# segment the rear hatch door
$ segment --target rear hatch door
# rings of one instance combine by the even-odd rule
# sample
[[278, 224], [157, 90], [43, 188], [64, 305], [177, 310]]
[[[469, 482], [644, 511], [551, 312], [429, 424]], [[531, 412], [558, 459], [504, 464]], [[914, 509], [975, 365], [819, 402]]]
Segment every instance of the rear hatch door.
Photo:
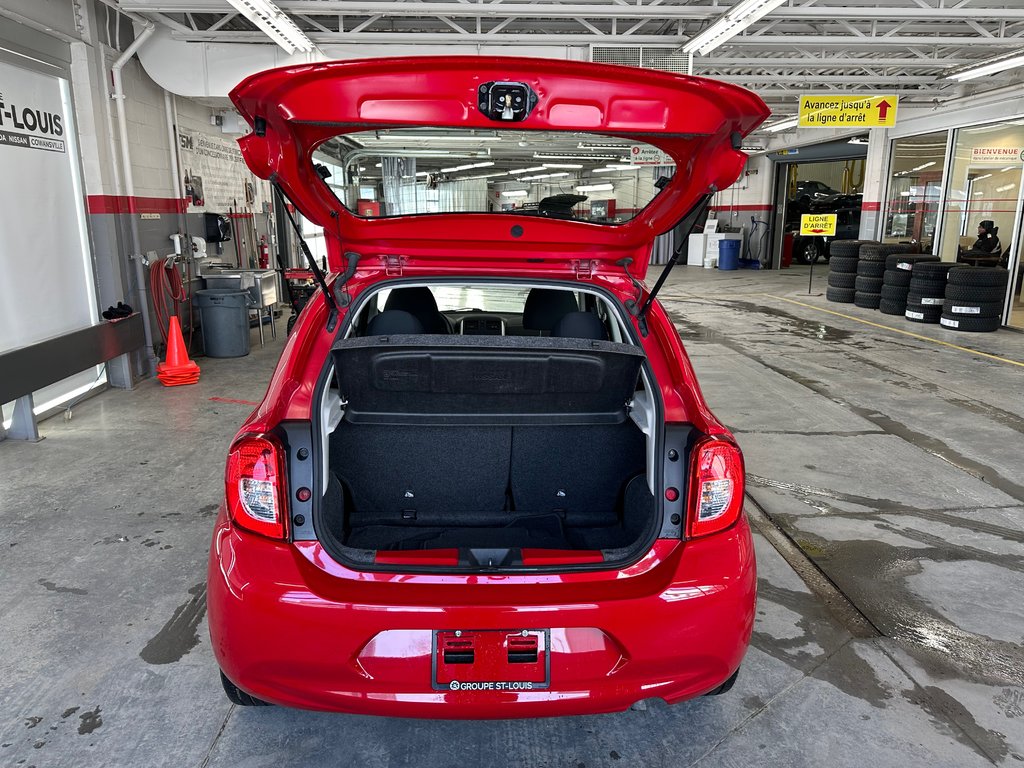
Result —
[[[556, 60], [464, 56], [396, 58], [334, 62], [270, 70], [247, 78], [230, 93], [233, 102], [254, 130], [239, 141], [247, 164], [261, 178], [275, 180], [306, 217], [325, 229], [330, 271], [342, 271], [344, 250], [358, 251], [369, 263], [398, 258], [408, 267], [441, 270], [448, 268], [511, 271], [536, 269], [537, 261], [576, 264], [582, 259], [599, 270], [626, 256], [634, 258], [634, 275], [643, 276], [654, 237], [671, 229], [705, 194], [734, 183], [747, 157], [739, 150], [741, 140], [768, 116], [768, 109], [754, 93], [717, 81], [635, 68]], [[517, 131], [521, 139], [549, 132], [591, 135], [595, 143], [613, 141], [619, 149], [632, 143], [664, 155], [654, 162], [675, 166], [675, 173], [647, 204], [623, 221], [592, 207], [586, 217], [508, 215], [500, 211], [393, 215], [343, 202], [317, 170], [314, 155], [331, 140], [356, 149], [361, 143], [343, 140], [370, 131], [378, 136], [416, 128], [456, 129], [500, 141], [504, 131]], [[502, 192], [491, 192], [489, 208], [497, 208]], [[575, 193], [569, 178], [561, 190]]]

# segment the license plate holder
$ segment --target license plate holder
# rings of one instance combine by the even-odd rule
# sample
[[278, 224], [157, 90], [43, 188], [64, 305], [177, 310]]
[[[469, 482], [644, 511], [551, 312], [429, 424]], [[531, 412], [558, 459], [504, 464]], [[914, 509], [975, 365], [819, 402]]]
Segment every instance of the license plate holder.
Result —
[[511, 630], [435, 630], [432, 634], [431, 684], [434, 690], [452, 691], [517, 692], [547, 689], [550, 685], [550, 629], [515, 629]]

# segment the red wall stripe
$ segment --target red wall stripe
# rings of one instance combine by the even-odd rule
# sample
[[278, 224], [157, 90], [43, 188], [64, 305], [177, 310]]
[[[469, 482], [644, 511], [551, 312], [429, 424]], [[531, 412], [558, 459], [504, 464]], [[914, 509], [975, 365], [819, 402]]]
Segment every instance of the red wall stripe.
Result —
[[132, 197], [113, 195], [88, 195], [87, 200], [87, 209], [89, 214], [168, 213], [184, 213], [187, 208], [187, 198]]

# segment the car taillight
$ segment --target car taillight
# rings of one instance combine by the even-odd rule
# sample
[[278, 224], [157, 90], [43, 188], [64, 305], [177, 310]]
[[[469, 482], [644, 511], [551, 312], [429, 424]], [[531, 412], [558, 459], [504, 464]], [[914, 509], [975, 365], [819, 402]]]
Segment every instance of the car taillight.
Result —
[[687, 538], [693, 538], [715, 533], [731, 526], [738, 518], [742, 510], [744, 491], [744, 469], [742, 455], [738, 447], [730, 440], [711, 438], [698, 443], [695, 448], [691, 476], [687, 528]]
[[227, 507], [233, 522], [246, 530], [276, 539], [285, 539], [287, 535], [287, 520], [284, 451], [275, 440], [265, 437], [246, 436], [241, 438], [233, 444], [229, 453], [225, 478]]

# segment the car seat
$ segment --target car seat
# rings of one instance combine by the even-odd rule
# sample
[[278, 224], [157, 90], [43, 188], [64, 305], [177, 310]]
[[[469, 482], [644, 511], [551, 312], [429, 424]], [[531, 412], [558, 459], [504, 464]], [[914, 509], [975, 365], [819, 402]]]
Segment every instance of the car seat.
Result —
[[447, 334], [452, 332], [452, 326], [446, 317], [440, 313], [435, 298], [428, 287], [411, 287], [409, 288], [398, 288], [391, 291], [384, 307], [385, 311], [402, 311], [413, 315], [422, 325], [422, 332], [433, 334]]

